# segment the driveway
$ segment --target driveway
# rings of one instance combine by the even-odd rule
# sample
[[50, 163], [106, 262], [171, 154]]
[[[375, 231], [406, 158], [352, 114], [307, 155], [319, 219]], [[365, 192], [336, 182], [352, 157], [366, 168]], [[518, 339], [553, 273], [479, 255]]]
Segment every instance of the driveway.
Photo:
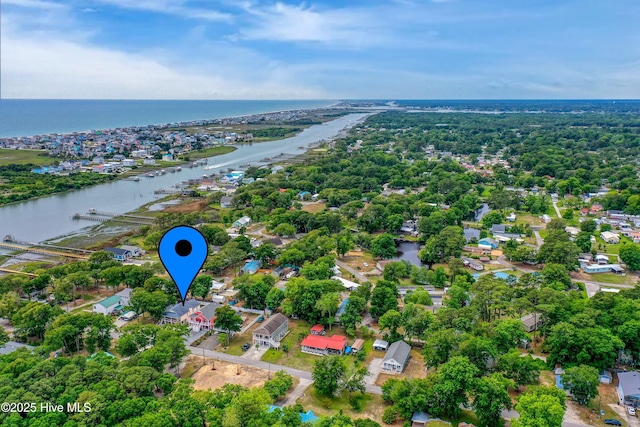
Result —
[[618, 418], [627, 421], [629, 427], [640, 427], [640, 421], [639, 417], [628, 415], [626, 406], [617, 404], [609, 404], [610, 407], [618, 414]]
[[361, 283], [363, 283], [369, 280], [366, 276], [358, 272], [353, 268], [347, 264], [342, 261], [338, 261], [336, 258], [335, 263], [338, 267], [343, 268], [354, 275]]
[[375, 385], [376, 380], [382, 369], [383, 358], [374, 358], [371, 362], [368, 368], [369, 372], [365, 379], [365, 383], [371, 385]]
[[251, 345], [251, 347], [245, 352], [240, 356], [244, 358], [251, 360], [259, 361], [269, 348], [264, 346], [257, 349], [255, 345]]
[[300, 379], [300, 382], [289, 395], [284, 398], [278, 405], [281, 406], [288, 406], [295, 405], [298, 399], [304, 396], [304, 393], [306, 390], [313, 382], [312, 380], [304, 379]]

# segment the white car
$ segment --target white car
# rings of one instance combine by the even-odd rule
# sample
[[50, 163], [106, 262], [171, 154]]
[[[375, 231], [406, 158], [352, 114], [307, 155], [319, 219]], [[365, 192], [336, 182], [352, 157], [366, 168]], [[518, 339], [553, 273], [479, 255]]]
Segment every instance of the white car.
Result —
[[635, 416], [636, 415], [636, 411], [635, 408], [631, 407], [628, 407], [628, 414], [631, 415]]

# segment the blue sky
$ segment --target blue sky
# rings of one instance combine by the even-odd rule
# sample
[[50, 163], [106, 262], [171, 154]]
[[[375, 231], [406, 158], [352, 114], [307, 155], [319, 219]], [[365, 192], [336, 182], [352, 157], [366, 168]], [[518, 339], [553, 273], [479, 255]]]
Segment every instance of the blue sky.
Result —
[[636, 0], [373, 0], [332, 1], [130, 0], [1, 0], [1, 90], [4, 98], [229, 99], [357, 98], [384, 99], [640, 98], [640, 3]]

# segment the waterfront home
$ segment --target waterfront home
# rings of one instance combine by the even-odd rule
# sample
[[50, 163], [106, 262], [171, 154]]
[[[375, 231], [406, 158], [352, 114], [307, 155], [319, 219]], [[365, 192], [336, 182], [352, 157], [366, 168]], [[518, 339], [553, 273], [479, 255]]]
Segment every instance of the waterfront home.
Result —
[[125, 261], [129, 260], [132, 256], [131, 252], [125, 249], [119, 248], [107, 247], [102, 250], [113, 254], [113, 256], [114, 260], [121, 261]]
[[330, 337], [309, 334], [311, 335], [306, 336], [301, 343], [301, 351], [305, 353], [322, 356], [329, 355], [342, 355], [347, 347], [346, 337], [337, 335]]
[[271, 317], [253, 332], [253, 343], [260, 347], [279, 348], [280, 342], [289, 331], [288, 326], [288, 318], [281, 313], [277, 313]]
[[411, 347], [404, 341], [400, 340], [391, 344], [383, 359], [382, 370], [388, 373], [401, 373], [404, 369], [409, 360]]
[[119, 248], [124, 250], [129, 251], [132, 257], [139, 257], [145, 254], [146, 253], [142, 248], [135, 246], [127, 245], [123, 245]]
[[184, 306], [182, 303], [178, 303], [172, 306], [168, 306], [163, 313], [159, 324], [165, 324], [169, 323], [174, 324], [182, 323], [183, 324], [187, 324], [189, 316], [199, 310], [200, 304], [197, 300], [191, 299], [185, 301]]
[[93, 305], [93, 312], [105, 315], [109, 315], [122, 309], [121, 300], [120, 296], [114, 295], [104, 299]]

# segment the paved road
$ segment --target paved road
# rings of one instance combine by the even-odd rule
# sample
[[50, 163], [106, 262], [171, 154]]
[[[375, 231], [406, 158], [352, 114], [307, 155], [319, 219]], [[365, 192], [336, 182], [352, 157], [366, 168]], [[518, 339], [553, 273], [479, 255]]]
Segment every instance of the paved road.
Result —
[[336, 259], [335, 264], [339, 267], [344, 269], [351, 273], [362, 283], [369, 281], [369, 279], [364, 275], [360, 273], [356, 270], [347, 264], [342, 261], [340, 261]]
[[538, 248], [540, 248], [544, 242], [540, 234], [538, 229], [533, 229], [536, 240], [536, 244]]
[[[291, 375], [301, 379], [312, 380], [312, 374], [307, 371], [292, 368], [280, 365], [272, 364], [266, 362], [247, 359], [240, 356], [236, 356], [209, 350], [204, 350], [196, 347], [188, 346], [187, 349], [192, 353], [198, 356], [204, 355], [204, 356], [217, 360], [249, 366], [274, 372], [283, 370]], [[366, 385], [366, 392], [381, 395], [383, 390], [378, 386], [370, 385]]]

